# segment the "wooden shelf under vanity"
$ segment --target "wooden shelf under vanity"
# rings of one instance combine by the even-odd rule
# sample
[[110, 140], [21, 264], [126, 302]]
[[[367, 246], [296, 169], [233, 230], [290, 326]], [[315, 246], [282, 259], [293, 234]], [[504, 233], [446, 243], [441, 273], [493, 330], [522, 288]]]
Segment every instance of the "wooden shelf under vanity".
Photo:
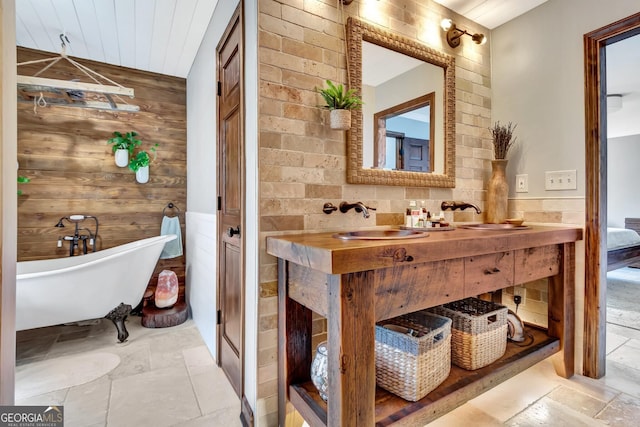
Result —
[[[446, 380], [421, 400], [414, 402], [407, 401], [379, 387], [376, 387], [375, 402], [375, 427], [393, 426], [400, 419], [405, 426], [409, 422], [413, 422], [417, 425], [425, 425], [482, 392], [492, 388], [516, 374], [532, 366], [559, 351], [559, 340], [548, 336], [544, 330], [527, 325], [526, 330], [534, 336], [532, 344], [525, 346], [509, 342], [505, 353], [499, 360], [485, 367], [472, 371], [465, 370], [454, 365], [451, 366], [451, 372]], [[320, 397], [314, 385], [308, 381], [304, 383], [290, 385], [289, 398], [292, 404], [311, 425], [327, 426], [327, 404]]]
[[[279, 339], [279, 425], [286, 426], [288, 401], [312, 427], [423, 425], [555, 353], [553, 360], [557, 375], [568, 378], [574, 374], [574, 295], [575, 241], [582, 239], [582, 229], [569, 227], [531, 227], [526, 230], [484, 232], [460, 229], [416, 239], [377, 241], [344, 241], [333, 238], [331, 233], [306, 234], [271, 237], [267, 238], [267, 252], [278, 257]], [[449, 378], [418, 402], [408, 402], [376, 386], [374, 347], [376, 322], [410, 312], [547, 277], [549, 285], [548, 329], [544, 330], [527, 325], [527, 331], [534, 335], [534, 344], [523, 346], [509, 342], [505, 355], [496, 362], [477, 370], [469, 371], [453, 366]], [[313, 311], [327, 318], [328, 373], [329, 377], [328, 404], [321, 400], [310, 380], [312, 316]]]

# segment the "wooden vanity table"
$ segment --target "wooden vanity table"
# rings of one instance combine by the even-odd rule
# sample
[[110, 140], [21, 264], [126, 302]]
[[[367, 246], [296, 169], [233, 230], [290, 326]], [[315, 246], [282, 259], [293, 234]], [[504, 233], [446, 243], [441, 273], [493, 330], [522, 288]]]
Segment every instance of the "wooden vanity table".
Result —
[[[452, 231], [430, 232], [427, 237], [401, 240], [340, 240], [327, 233], [290, 235], [267, 238], [267, 253], [278, 257], [279, 305], [279, 425], [285, 427], [286, 405], [288, 400], [311, 426], [351, 427], [400, 425], [421, 426], [555, 353], [554, 364], [557, 374], [566, 378], [574, 374], [574, 294], [575, 242], [582, 239], [582, 228], [533, 226], [526, 230], [486, 231], [458, 229]], [[489, 366], [469, 372], [453, 366], [446, 381], [418, 402], [409, 402], [375, 386], [374, 322], [471, 296], [491, 292], [545, 277], [549, 278], [548, 330], [526, 327], [535, 337], [534, 343], [523, 348], [510, 343], [504, 356]], [[310, 380], [310, 367], [312, 360], [312, 311], [326, 317], [328, 325], [328, 403], [322, 401]]]

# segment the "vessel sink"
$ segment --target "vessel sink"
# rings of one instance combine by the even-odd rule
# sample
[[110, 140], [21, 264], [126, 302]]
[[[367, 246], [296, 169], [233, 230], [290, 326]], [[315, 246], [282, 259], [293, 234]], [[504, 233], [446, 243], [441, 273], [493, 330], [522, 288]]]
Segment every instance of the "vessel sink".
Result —
[[366, 230], [336, 233], [332, 236], [336, 238], [346, 240], [383, 240], [402, 239], [419, 238], [428, 236], [428, 233], [424, 231], [414, 230], [392, 229], [388, 229], [384, 230]]
[[487, 230], [491, 231], [492, 230], [496, 231], [513, 230], [521, 230], [528, 229], [528, 226], [521, 225], [517, 225], [505, 223], [501, 224], [482, 223], [480, 224], [475, 224], [459, 225], [458, 228], [478, 230]]

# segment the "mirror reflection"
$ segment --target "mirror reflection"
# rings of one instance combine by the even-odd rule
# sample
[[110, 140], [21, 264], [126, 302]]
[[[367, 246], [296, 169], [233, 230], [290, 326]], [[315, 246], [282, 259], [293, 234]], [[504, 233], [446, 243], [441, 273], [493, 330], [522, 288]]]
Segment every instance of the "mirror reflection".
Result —
[[363, 122], [363, 168], [444, 173], [444, 135], [443, 108], [436, 108], [443, 103], [444, 73], [442, 68], [363, 40], [362, 71]]
[[452, 56], [426, 46], [414, 40], [390, 32], [350, 16], [347, 26], [349, 86], [362, 95], [363, 109], [354, 111], [354, 124], [348, 134], [347, 155], [347, 179], [349, 183], [410, 186], [455, 187], [455, 61]]

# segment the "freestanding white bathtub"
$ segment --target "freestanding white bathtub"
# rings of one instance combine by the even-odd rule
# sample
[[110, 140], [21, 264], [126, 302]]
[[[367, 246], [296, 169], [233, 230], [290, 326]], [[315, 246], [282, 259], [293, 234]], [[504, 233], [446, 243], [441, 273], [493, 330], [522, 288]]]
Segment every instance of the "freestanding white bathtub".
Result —
[[[16, 301], [16, 330], [22, 330], [105, 317], [114, 321], [118, 330], [118, 337], [122, 342], [128, 336], [123, 322], [129, 311], [141, 301], [147, 285], [166, 242], [174, 240], [177, 235], [168, 235], [148, 238], [108, 249], [79, 256], [45, 260], [17, 262]], [[121, 325], [113, 318], [115, 312], [122, 314]]]

